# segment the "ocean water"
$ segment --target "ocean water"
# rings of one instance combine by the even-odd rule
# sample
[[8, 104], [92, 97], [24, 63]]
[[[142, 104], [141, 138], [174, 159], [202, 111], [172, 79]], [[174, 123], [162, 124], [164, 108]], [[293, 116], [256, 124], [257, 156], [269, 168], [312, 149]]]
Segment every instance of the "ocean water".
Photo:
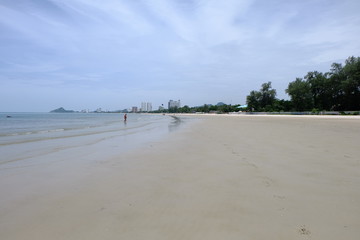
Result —
[[153, 141], [167, 134], [178, 127], [179, 121], [175, 118], [163, 115], [143, 114], [129, 114], [126, 123], [123, 119], [123, 114], [117, 113], [0, 113], [0, 168], [5, 167], [20, 166], [27, 165], [36, 161], [50, 161], [57, 159], [82, 158], [85, 154], [93, 153], [93, 155], [106, 156], [115, 155], [132, 149], [141, 148], [144, 143]]

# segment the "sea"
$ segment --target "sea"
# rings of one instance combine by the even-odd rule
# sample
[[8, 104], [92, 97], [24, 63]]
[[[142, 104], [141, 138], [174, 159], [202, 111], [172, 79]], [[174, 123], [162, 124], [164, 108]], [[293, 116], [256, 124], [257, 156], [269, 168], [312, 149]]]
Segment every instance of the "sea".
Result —
[[97, 156], [97, 158], [114, 156], [130, 150], [140, 149], [178, 129], [182, 122], [177, 117], [159, 114], [127, 114], [127, 121], [124, 121], [124, 113], [0, 113], [0, 170], [3, 168], [27, 166], [39, 161], [45, 162], [55, 160], [65, 160], [77, 158], [84, 158], [85, 155]]

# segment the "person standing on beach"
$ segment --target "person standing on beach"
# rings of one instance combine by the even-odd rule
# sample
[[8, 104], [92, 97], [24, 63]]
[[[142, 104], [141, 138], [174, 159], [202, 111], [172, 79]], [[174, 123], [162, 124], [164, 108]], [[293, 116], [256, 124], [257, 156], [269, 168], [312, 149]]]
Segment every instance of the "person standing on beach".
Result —
[[124, 117], [124, 122], [128, 121], [127, 120], [127, 114], [125, 112]]

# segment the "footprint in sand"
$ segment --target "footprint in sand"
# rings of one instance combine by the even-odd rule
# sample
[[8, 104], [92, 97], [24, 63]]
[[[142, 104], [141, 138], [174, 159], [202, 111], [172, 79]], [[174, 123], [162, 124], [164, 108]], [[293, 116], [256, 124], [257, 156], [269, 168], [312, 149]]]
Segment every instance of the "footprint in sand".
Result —
[[233, 150], [232, 149], [232, 154], [238, 156], [241, 154], [237, 152]]
[[301, 226], [300, 230], [299, 228], [299, 233], [302, 235], [310, 235], [311, 233], [305, 226]]
[[242, 157], [242, 161], [247, 165], [257, 169], [259, 167], [257, 165], [248, 161], [246, 157]]
[[277, 199], [284, 200], [286, 197], [285, 196], [277, 195], [273, 195], [273, 197]]
[[273, 184], [273, 180], [267, 177], [259, 177], [262, 179], [262, 183], [266, 186], [264, 187], [269, 187]]
[[261, 181], [262, 185], [264, 185], [266, 187], [270, 187], [272, 186], [274, 182], [271, 178], [264, 176], [260, 176], [256, 177], [256, 178]]

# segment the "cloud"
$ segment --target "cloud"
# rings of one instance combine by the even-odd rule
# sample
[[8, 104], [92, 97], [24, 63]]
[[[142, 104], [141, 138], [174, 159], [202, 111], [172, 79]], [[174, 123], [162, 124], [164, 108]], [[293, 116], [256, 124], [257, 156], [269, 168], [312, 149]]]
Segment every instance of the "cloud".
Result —
[[179, 1], [154, 0], [150, 2], [145, 1], [151, 13], [164, 25], [180, 38], [195, 45], [204, 46], [212, 46], [235, 40], [240, 40], [243, 36], [241, 30], [236, 24], [236, 20], [242, 13], [246, 12], [253, 1], [235, 1], [231, 0], [227, 1], [193, 1], [189, 4], [186, 5], [185, 9], [179, 9]]
[[355, 0], [336, 1], [332, 0], [303, 1], [289, 0], [228, 0], [224, 1], [208, 0], [137, 0], [109, 0], [100, 2], [95, 0], [22, 0], [12, 1], [0, 1], [0, 81], [10, 88], [14, 88], [25, 85], [42, 88], [54, 88], [76, 92], [80, 95], [95, 91], [100, 88], [114, 97], [118, 93], [129, 98], [126, 103], [131, 104], [133, 92], [134, 98], [140, 98], [142, 94], [147, 95], [147, 99], [163, 103], [163, 97], [191, 99], [189, 105], [196, 104], [203, 99], [221, 101], [221, 96], [231, 99], [237, 99], [242, 103], [250, 90], [258, 89], [263, 82], [272, 81], [279, 93], [283, 92], [289, 82], [311, 70], [327, 71], [332, 61], [342, 61], [350, 55], [359, 55], [360, 18], [358, 14], [360, 2]]
[[90, 27], [98, 27], [103, 28], [105, 27], [106, 31], [110, 31], [116, 33], [123, 33], [127, 31], [131, 31], [131, 33], [140, 35], [147, 34], [153, 30], [152, 25], [148, 23], [147, 19], [137, 12], [134, 8], [129, 1], [124, 1], [110, 0], [105, 2], [101, 2], [92, 0], [75, 0], [73, 1], [67, 0], [63, 1], [57, 1], [57, 5], [58, 4], [68, 11], [72, 11], [76, 13], [80, 13], [84, 19], [85, 23], [88, 19], [92, 19], [92, 23], [95, 23]]

